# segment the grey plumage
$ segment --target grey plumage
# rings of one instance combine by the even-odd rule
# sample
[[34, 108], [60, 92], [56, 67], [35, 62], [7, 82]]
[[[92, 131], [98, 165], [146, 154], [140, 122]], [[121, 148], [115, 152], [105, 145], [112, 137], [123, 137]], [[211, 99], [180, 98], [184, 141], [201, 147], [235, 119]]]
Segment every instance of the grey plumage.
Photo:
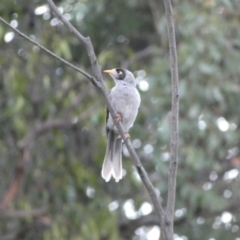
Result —
[[118, 134], [111, 130], [110, 129], [107, 133], [107, 147], [103, 165], [102, 170], [102, 177], [108, 182], [110, 179], [113, 174], [113, 178], [118, 182], [122, 177], [122, 139], [118, 138]]
[[[137, 115], [140, 102], [140, 96], [136, 88], [136, 83], [135, 79], [133, 75], [130, 71], [123, 69], [116, 68], [118, 69], [106, 70], [105, 72], [109, 73], [115, 81], [116, 85], [111, 91], [109, 96], [112, 103], [116, 111], [121, 117], [121, 121], [125, 132], [127, 133], [132, 126], [135, 120]], [[102, 169], [102, 177], [106, 180], [104, 181], [109, 181], [112, 175], [117, 183], [122, 177], [122, 140], [119, 135], [113, 120], [110, 114], [107, 114], [107, 145], [106, 152]]]

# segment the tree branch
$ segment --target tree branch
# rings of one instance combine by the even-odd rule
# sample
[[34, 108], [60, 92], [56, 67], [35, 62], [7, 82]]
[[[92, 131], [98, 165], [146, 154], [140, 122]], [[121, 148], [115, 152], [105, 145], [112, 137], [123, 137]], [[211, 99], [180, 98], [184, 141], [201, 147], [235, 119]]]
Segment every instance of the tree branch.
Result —
[[[116, 116], [116, 112], [113, 107], [111, 101], [110, 103], [109, 95], [104, 85], [100, 67], [97, 62], [95, 54], [91, 41], [89, 37], [85, 37], [81, 34], [72, 26], [70, 22], [66, 20], [55, 5], [52, 0], [47, 0], [51, 9], [69, 30], [71, 32], [82, 42], [87, 51], [91, 64], [93, 71], [95, 77], [99, 83], [97, 86], [104, 98], [108, 109], [112, 117], [115, 118]], [[131, 157], [137, 169], [142, 181], [147, 189], [156, 211], [159, 220], [160, 226], [164, 226], [163, 225], [165, 218], [165, 214], [161, 204], [154, 188], [143, 166], [142, 165], [140, 160], [134, 149], [130, 140], [125, 138], [123, 127], [121, 122], [117, 122], [116, 126], [122, 138], [123, 139]], [[165, 231], [163, 227], [162, 231]]]
[[168, 188], [167, 211], [167, 215], [169, 219], [171, 226], [170, 228], [172, 232], [171, 235], [173, 240], [173, 232], [174, 234], [173, 226], [174, 212], [175, 206], [176, 184], [177, 171], [178, 159], [178, 146], [179, 132], [178, 128], [179, 110], [179, 104], [178, 81], [179, 83], [178, 76], [177, 53], [176, 45], [175, 32], [174, 21], [172, 11], [172, 7], [171, 0], [164, 0], [165, 9], [167, 21], [168, 34], [169, 40], [169, 46], [171, 66], [172, 91], [172, 99], [171, 122], [171, 157], [169, 170], [168, 183]]
[[0, 218], [15, 218], [13, 219], [20, 218], [35, 217], [39, 217], [47, 213], [47, 208], [43, 207], [45, 208], [34, 209], [28, 210], [0, 210]]

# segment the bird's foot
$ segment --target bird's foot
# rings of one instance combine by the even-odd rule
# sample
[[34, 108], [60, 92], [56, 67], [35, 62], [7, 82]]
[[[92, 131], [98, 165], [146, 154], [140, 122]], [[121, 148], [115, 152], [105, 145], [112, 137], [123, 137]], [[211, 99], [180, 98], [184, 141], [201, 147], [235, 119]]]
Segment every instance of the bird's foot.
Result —
[[125, 134], [125, 139], [123, 140], [127, 139], [130, 139], [130, 135], [127, 131]]
[[115, 124], [122, 120], [122, 118], [120, 114], [118, 114], [120, 113], [116, 114], [116, 116], [114, 120], [113, 125], [117, 125]]
[[[124, 140], [130, 138], [130, 135], [127, 131], [125, 134]], [[117, 138], [119, 139], [122, 138], [120, 134]]]

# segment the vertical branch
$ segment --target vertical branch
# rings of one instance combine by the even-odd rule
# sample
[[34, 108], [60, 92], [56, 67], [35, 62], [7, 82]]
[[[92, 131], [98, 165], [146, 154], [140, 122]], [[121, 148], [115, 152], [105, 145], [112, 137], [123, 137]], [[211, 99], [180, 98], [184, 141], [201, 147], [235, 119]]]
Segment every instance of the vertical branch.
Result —
[[178, 159], [178, 143], [179, 133], [178, 129], [179, 109], [178, 77], [177, 53], [176, 47], [175, 30], [173, 17], [171, 0], [164, 0], [165, 9], [167, 21], [168, 34], [169, 40], [169, 46], [171, 66], [172, 93], [172, 100], [171, 123], [171, 157], [169, 170], [168, 183], [168, 188], [167, 211], [167, 215], [169, 219], [171, 226], [172, 234], [173, 236], [173, 228], [174, 212], [175, 206], [176, 184], [177, 171]]

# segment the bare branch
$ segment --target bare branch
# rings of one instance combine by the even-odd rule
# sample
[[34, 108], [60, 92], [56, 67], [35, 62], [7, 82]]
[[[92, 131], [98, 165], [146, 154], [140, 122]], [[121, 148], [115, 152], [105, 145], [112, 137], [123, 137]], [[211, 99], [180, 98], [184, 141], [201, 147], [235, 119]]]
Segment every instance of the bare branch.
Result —
[[169, 219], [171, 226], [170, 228], [172, 231], [171, 235], [173, 236], [173, 222], [175, 205], [176, 185], [177, 170], [178, 160], [178, 146], [179, 132], [178, 128], [179, 110], [179, 104], [178, 81], [179, 83], [178, 76], [177, 53], [176, 45], [175, 32], [174, 21], [172, 11], [172, 7], [171, 0], [164, 0], [166, 16], [167, 18], [168, 33], [169, 41], [169, 46], [171, 65], [172, 92], [172, 99], [171, 122], [171, 157], [169, 170], [168, 183], [168, 190], [167, 211], [167, 215]]
[[0, 218], [15, 218], [13, 219], [19, 218], [34, 217], [38, 217], [43, 215], [47, 213], [47, 208], [43, 207], [45, 208], [34, 209], [28, 210], [1, 210], [0, 213]]

